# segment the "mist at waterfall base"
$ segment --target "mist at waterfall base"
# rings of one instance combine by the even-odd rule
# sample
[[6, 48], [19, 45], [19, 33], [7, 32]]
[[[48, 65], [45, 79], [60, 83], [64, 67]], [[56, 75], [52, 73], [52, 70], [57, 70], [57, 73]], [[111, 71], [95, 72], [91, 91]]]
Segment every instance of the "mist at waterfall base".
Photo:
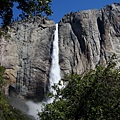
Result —
[[[55, 96], [56, 92], [56, 91], [52, 89], [52, 87], [54, 84], [58, 84], [60, 79], [61, 79], [60, 73], [59, 60], [59, 54], [58, 39], [58, 24], [56, 24], [56, 29], [54, 33], [53, 49], [51, 59], [52, 57], [52, 62], [50, 70], [49, 78], [50, 86], [49, 91], [53, 93]], [[41, 112], [44, 107], [40, 101], [40, 103], [36, 103], [32, 101], [27, 101], [26, 104], [27, 105], [29, 109], [28, 114], [32, 116], [34, 116], [35, 119], [39, 119], [38, 112]], [[52, 103], [54, 99], [55, 98], [51, 98], [47, 100], [46, 103], [46, 104], [48, 103]]]

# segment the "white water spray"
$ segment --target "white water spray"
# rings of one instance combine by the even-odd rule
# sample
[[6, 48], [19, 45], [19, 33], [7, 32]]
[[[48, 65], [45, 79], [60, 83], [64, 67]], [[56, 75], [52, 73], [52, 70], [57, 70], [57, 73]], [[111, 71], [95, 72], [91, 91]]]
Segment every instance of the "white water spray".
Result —
[[54, 84], [58, 84], [60, 79], [61, 79], [60, 74], [59, 58], [59, 54], [58, 39], [58, 24], [56, 24], [56, 29], [54, 34], [53, 49], [52, 58], [52, 62], [50, 72], [50, 79], [49, 77], [50, 85], [50, 92], [54, 92], [52, 93], [55, 94], [55, 90], [52, 89], [52, 87]]
[[[50, 83], [50, 92], [53, 92], [54, 96], [56, 93], [56, 91], [52, 89], [52, 87], [54, 84], [58, 84], [60, 79], [61, 79], [60, 74], [59, 59], [59, 54], [58, 39], [58, 24], [56, 24], [56, 29], [54, 33], [53, 49], [53, 50], [51, 58], [52, 56], [52, 62], [50, 70], [50, 75], [49, 79]], [[34, 116], [36, 120], [38, 117], [37, 115], [39, 110], [40, 113], [42, 108], [43, 108], [42, 103], [35, 103], [31, 101], [27, 101], [29, 102], [26, 102], [26, 106], [27, 105], [29, 109], [28, 114]], [[48, 98], [47, 103], [52, 103], [54, 99], [52, 98], [53, 99], [49, 99]]]
[[41, 102], [40, 103], [36, 103], [32, 101], [27, 101], [26, 104], [27, 105], [29, 109], [28, 114], [32, 116], [37, 120], [39, 120], [38, 112], [42, 112], [43, 106]]

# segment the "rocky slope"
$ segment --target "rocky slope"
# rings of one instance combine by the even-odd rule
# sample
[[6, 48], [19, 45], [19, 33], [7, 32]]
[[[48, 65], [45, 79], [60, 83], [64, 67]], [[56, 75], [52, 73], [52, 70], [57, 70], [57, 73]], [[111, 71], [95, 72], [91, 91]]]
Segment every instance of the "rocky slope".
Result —
[[[107, 60], [108, 60], [110, 55], [114, 53], [118, 56], [118, 60], [120, 63], [120, 4], [113, 4], [107, 6], [100, 10], [88, 10], [76, 12], [74, 13], [72, 12], [64, 16], [59, 23], [59, 59], [61, 71], [62, 76], [67, 73], [76, 73], [80, 74], [90, 69], [94, 69], [97, 64], [106, 64]], [[11, 85], [10, 90], [16, 91], [16, 92], [33, 99], [33, 98], [37, 99], [42, 100], [47, 88], [49, 81], [49, 73], [51, 61], [51, 57], [53, 37], [54, 32], [55, 28], [55, 23], [51, 20], [49, 20], [43, 17], [36, 17], [18, 22], [13, 23], [9, 28], [9, 37], [0, 37], [0, 65], [6, 66], [6, 78], [11, 80], [8, 80], [8, 86]]]

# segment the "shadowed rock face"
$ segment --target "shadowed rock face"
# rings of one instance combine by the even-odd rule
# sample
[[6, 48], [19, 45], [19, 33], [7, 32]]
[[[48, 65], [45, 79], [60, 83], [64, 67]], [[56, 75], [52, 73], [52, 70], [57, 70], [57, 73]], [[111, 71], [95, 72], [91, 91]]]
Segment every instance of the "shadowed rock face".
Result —
[[106, 63], [110, 56], [114, 53], [119, 57], [118, 61], [120, 62], [120, 4], [113, 4], [107, 6], [100, 10], [87, 10], [73, 13], [73, 12], [66, 15], [65, 15], [59, 23], [59, 38], [60, 54], [59, 54], [61, 70], [62, 74], [63, 75], [67, 73], [77, 73], [79, 74], [84, 72], [90, 69], [94, 69], [97, 64], [106, 64]]
[[[118, 56], [118, 60], [120, 63], [120, 4], [113, 4], [107, 6], [100, 10], [89, 10], [76, 12], [65, 15], [59, 23], [59, 59], [61, 71], [62, 76], [67, 73], [76, 73], [80, 74], [90, 69], [94, 69], [97, 64], [106, 64], [107, 60], [108, 60], [110, 55], [114, 53]], [[46, 91], [48, 84], [49, 73], [51, 61], [51, 57], [53, 37], [55, 28], [55, 24], [54, 22], [43, 17], [33, 17], [22, 21], [13, 23], [9, 28], [9, 35], [12, 37], [4, 37], [0, 38], [0, 65], [6, 66], [6, 79], [8, 79], [8, 86], [11, 84], [15, 89], [15, 91], [26, 97], [34, 99], [42, 100]]]

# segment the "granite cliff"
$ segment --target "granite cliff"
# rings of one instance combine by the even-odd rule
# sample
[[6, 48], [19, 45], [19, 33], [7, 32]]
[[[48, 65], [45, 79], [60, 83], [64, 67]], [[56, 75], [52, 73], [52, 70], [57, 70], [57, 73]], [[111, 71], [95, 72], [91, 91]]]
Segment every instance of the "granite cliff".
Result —
[[6, 77], [8, 80], [8, 85], [11, 85], [10, 89], [20, 94], [29, 98], [42, 100], [43, 98], [44, 92], [46, 91], [48, 82], [49, 73], [51, 57], [51, 53], [53, 37], [54, 32], [55, 28], [55, 22], [51, 21], [44, 17], [33, 17], [35, 18], [31, 18], [18, 22], [16, 22], [12, 24], [8, 28], [8, 33], [5, 37], [1, 37], [0, 41], [1, 45], [0, 52], [1, 59], [0, 60], [0, 64], [6, 68]]
[[120, 4], [113, 4], [107, 6], [100, 10], [89, 10], [81, 11], [73, 13], [72, 12], [64, 16], [60, 22], [59, 23], [59, 42], [60, 48], [59, 46], [60, 52], [60, 61], [61, 71], [63, 74], [68, 73], [77, 73], [79, 74], [86, 71], [90, 69], [94, 69], [97, 64], [100, 64], [105, 65], [110, 56], [114, 53], [118, 56], [118, 60], [120, 63]]
[[[115, 4], [109, 5], [100, 10], [89, 10], [74, 12], [69, 13], [62, 18], [59, 23], [59, 60], [61, 72], [61, 76], [67, 73], [76, 73], [80, 74], [90, 69], [94, 69], [96, 65], [101, 64], [105, 65], [110, 56], [114, 53], [118, 56], [118, 65], [120, 65], [120, 4], [116, 3]], [[13, 23], [12, 25], [8, 27], [8, 31], [9, 37], [2, 36], [0, 39], [0, 65], [6, 66], [6, 77], [8, 80], [8, 86], [10, 85], [15, 88], [15, 91], [20, 94], [29, 98], [41, 100], [43, 99], [49, 83], [49, 73], [51, 62], [52, 45], [53, 41], [55, 26], [55, 22], [44, 17], [34, 17], [25, 20]]]

